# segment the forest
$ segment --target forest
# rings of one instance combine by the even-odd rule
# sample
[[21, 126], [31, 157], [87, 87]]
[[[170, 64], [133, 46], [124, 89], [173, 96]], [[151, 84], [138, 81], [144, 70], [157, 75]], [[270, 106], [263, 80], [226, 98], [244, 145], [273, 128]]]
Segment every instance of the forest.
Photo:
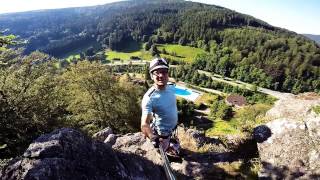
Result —
[[125, 45], [132, 41], [145, 43], [145, 49], [154, 52], [154, 46], [164, 44], [178, 44], [201, 48], [207, 52], [195, 59], [194, 67], [227, 76], [268, 88], [280, 91], [297, 93], [308, 91], [319, 91], [320, 87], [320, 50], [319, 45], [303, 36], [287, 30], [272, 26], [261, 20], [222, 7], [178, 0], [163, 1], [155, 0], [150, 1], [140, 0], [126, 1], [99, 6], [80, 8], [73, 8], [0, 15], [0, 29], [6, 34], [13, 34], [24, 40], [21, 46], [25, 48], [23, 53], [28, 54], [36, 49], [56, 57], [59, 57], [85, 44], [89, 45], [98, 42], [99, 46], [94, 48], [103, 49], [120, 50]]

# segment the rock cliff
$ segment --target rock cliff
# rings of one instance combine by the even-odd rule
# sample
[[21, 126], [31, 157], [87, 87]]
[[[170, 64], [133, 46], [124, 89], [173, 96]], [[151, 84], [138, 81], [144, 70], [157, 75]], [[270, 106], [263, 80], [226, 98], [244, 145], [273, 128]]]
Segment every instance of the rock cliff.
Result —
[[[112, 134], [112, 130], [108, 128], [97, 133], [91, 138], [86, 136], [80, 132], [69, 128], [63, 128], [41, 136], [34, 141], [28, 148], [22, 156], [11, 161], [0, 173], [1, 179], [42, 179], [40, 180], [52, 179], [70, 180], [93, 179], [166, 179], [162, 166], [162, 160], [159, 153], [148, 140], [146, 140], [140, 132], [123, 135]], [[195, 130], [185, 130], [179, 127], [179, 136], [183, 139], [187, 139], [189, 144], [182, 144], [184, 147], [184, 156], [182, 160], [171, 162], [174, 173], [178, 179], [209, 179], [207, 178], [221, 179], [230, 178], [239, 176], [239, 173], [232, 175], [219, 166], [224, 166], [230, 162], [237, 162], [244, 157], [239, 156], [239, 153], [230, 151], [217, 139], [206, 138], [199, 132]], [[204, 153], [193, 151], [192, 147], [196, 148], [202, 145], [209, 147]]]
[[49, 134], [42, 135], [33, 142], [25, 152], [22, 157], [17, 158], [10, 162], [8, 166], [2, 170], [1, 174], [2, 179], [39, 179], [43, 180], [56, 179], [77, 180], [86, 179], [166, 179], [163, 175], [161, 167], [142, 157], [132, 154], [128, 154], [124, 152], [120, 152], [113, 150], [110, 144], [92, 140], [81, 133], [72, 129], [64, 128], [55, 131]]
[[314, 93], [306, 93], [304, 94], [287, 96], [286, 98], [283, 98], [276, 102], [274, 107], [267, 112], [267, 117], [271, 120], [266, 125], [271, 132], [271, 136], [261, 143], [258, 143], [258, 148], [263, 167], [260, 176], [275, 179], [291, 178], [314, 179], [320, 178], [320, 116], [311, 110], [314, 105], [320, 105], [320, 96]]

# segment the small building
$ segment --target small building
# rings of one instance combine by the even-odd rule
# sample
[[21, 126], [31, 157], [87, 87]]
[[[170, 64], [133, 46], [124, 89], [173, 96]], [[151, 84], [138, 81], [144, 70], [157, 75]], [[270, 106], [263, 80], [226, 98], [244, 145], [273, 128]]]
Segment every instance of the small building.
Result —
[[235, 94], [231, 95], [229, 95], [226, 99], [226, 104], [230, 105], [231, 106], [235, 106], [233, 107], [239, 108], [245, 105], [246, 105], [247, 101], [246, 103], [246, 98], [243, 96]]

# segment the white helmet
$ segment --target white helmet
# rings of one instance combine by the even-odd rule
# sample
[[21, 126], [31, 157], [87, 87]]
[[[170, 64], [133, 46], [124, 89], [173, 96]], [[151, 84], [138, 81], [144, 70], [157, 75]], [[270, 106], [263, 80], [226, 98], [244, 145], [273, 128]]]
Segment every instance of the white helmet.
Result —
[[157, 69], [163, 68], [165, 69], [169, 69], [169, 66], [165, 59], [161, 58], [156, 58], [154, 59], [150, 62], [149, 71], [151, 73]]

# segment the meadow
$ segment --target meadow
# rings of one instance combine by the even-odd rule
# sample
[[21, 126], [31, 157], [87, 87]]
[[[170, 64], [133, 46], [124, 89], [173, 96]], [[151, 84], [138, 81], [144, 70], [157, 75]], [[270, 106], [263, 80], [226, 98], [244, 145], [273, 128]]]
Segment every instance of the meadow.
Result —
[[[159, 44], [155, 47], [157, 47], [160, 56], [166, 58], [172, 59], [180, 61], [191, 62], [198, 53], [205, 53], [205, 51], [199, 48], [196, 48], [188, 46], [183, 46], [175, 44]], [[131, 59], [131, 57], [138, 57], [143, 60], [148, 60], [152, 59], [152, 56], [150, 52], [144, 50], [144, 43], [129, 42], [126, 47], [122, 48], [121, 51], [113, 51], [109, 49], [105, 50], [105, 54], [108, 60], [112, 60], [117, 59], [125, 61], [127, 61]], [[163, 53], [165, 48], [165, 53]]]

